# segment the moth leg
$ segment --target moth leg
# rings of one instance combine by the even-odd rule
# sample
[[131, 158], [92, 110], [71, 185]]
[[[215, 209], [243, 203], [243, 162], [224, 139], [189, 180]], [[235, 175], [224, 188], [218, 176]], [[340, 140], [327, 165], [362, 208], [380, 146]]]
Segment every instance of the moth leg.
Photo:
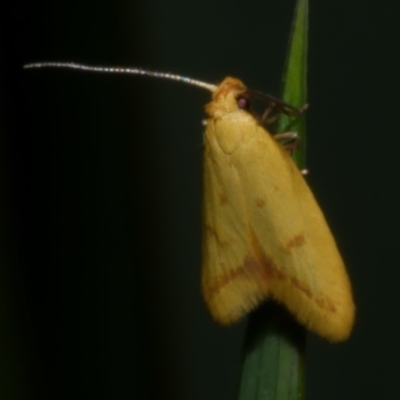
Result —
[[289, 132], [285, 132], [279, 133], [274, 135], [274, 138], [279, 141], [292, 141], [296, 139], [299, 139], [298, 134], [296, 131], [287, 131]]
[[307, 110], [309, 106], [306, 102], [304, 105], [297, 109], [282, 109], [284, 110], [280, 111], [289, 117], [289, 121], [287, 122], [283, 128], [284, 131], [289, 131], [292, 129], [293, 125], [295, 125], [303, 115], [306, 110]]
[[300, 114], [300, 115], [302, 114], [308, 109], [309, 105], [310, 104], [306, 103], [302, 105], [298, 110], [298, 111]]
[[297, 132], [293, 131], [288, 131], [290, 132], [286, 132], [275, 134], [274, 137], [275, 139], [280, 142], [284, 149], [290, 154], [291, 154], [299, 147], [300, 139]]
[[264, 111], [260, 118], [261, 124], [267, 127], [275, 123], [279, 114], [284, 114], [289, 117], [294, 118], [289, 122], [285, 128], [288, 132], [291, 128], [304, 113], [308, 107], [307, 103], [301, 107], [297, 109], [293, 108], [289, 108], [289, 106], [284, 103], [277, 101], [271, 101], [270, 103]]
[[261, 117], [261, 121], [262, 125], [266, 125], [267, 126], [275, 122], [277, 118], [277, 116], [276, 115], [270, 116], [271, 113], [276, 111], [276, 103], [272, 102], [265, 108], [265, 109]]

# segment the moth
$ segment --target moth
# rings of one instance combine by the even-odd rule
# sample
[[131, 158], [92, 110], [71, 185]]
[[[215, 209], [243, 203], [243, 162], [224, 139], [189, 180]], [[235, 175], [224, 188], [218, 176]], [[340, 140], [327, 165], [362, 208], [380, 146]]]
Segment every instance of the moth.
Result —
[[350, 335], [354, 321], [355, 310], [349, 278], [336, 244], [324, 216], [302, 174], [280, 142], [263, 126], [249, 109], [249, 91], [239, 79], [227, 77], [218, 86], [177, 75], [132, 68], [99, 67], [57, 62], [28, 64], [25, 68], [57, 67], [101, 72], [135, 74], [178, 81], [210, 90], [211, 100], [205, 107], [207, 118], [205, 125], [203, 169], [204, 179], [202, 260], [201, 286], [203, 297], [213, 319], [221, 325], [229, 325], [237, 321], [266, 300], [273, 299], [287, 308], [299, 322], [319, 335], [333, 342], [344, 340]]

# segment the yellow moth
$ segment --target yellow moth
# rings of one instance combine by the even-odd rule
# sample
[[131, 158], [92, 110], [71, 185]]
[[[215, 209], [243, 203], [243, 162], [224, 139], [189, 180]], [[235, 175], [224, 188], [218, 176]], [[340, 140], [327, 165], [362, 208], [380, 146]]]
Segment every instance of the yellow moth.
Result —
[[207, 89], [213, 94], [211, 100], [205, 107], [207, 118], [204, 139], [204, 170], [202, 291], [205, 302], [213, 318], [222, 325], [228, 325], [237, 321], [265, 300], [273, 299], [285, 306], [301, 324], [330, 341], [342, 341], [348, 337], [352, 329], [355, 311], [349, 279], [334, 239], [315, 199], [301, 173], [281, 144], [271, 135], [247, 109], [247, 87], [237, 78], [227, 77], [217, 86], [181, 76], [138, 69], [88, 66], [71, 63], [37, 63], [24, 66], [28, 68], [50, 67], [69, 68], [101, 72], [136, 74], [180, 81]]

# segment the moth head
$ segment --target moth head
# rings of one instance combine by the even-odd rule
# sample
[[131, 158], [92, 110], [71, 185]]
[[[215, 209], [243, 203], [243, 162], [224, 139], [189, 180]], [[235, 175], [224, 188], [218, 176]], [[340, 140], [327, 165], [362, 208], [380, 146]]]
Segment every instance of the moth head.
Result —
[[247, 110], [249, 102], [246, 94], [247, 90], [246, 86], [238, 79], [231, 77], [226, 77], [212, 94], [212, 101], [205, 106], [206, 113], [211, 117], [215, 118], [219, 118], [236, 111], [243, 109]]

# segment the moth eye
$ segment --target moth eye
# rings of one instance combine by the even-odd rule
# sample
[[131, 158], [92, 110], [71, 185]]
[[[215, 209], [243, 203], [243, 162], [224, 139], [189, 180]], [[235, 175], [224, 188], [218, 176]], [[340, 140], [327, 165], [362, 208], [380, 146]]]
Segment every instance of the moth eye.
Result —
[[244, 96], [239, 96], [236, 100], [239, 109], [248, 110], [250, 106], [250, 103], [248, 98]]

